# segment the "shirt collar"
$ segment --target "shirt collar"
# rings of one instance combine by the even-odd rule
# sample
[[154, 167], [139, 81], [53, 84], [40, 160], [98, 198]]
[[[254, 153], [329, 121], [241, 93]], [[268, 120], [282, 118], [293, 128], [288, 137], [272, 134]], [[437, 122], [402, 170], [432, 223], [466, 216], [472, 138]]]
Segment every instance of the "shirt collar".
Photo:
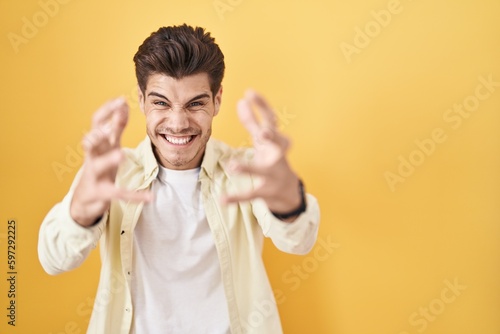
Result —
[[[213, 174], [216, 166], [218, 162], [218, 160], [217, 156], [215, 152], [214, 139], [210, 138], [207, 143], [206, 145], [204, 154], [201, 166], [201, 172], [202, 172], [211, 179], [213, 179]], [[202, 173], [200, 173], [201, 177]]]
[[142, 164], [144, 168], [144, 180], [153, 179], [157, 177], [158, 171], [158, 163], [154, 154], [151, 142], [149, 136], [145, 136], [147, 137], [139, 144], [139, 151], [144, 153], [141, 158], [142, 160]]

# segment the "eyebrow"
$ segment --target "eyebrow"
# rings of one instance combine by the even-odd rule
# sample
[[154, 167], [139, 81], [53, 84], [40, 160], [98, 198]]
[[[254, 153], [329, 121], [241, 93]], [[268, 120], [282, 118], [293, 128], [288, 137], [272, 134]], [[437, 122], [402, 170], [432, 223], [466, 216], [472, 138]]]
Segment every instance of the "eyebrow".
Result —
[[[206, 93], [202, 93], [202, 94], [197, 95], [189, 100], [186, 104], [187, 104], [196, 100], [204, 98], [210, 98], [210, 95]], [[164, 99], [169, 102], [171, 102], [167, 97], [161, 94], [154, 91], [152, 91], [148, 94], [148, 98], [150, 96], [155, 96]]]

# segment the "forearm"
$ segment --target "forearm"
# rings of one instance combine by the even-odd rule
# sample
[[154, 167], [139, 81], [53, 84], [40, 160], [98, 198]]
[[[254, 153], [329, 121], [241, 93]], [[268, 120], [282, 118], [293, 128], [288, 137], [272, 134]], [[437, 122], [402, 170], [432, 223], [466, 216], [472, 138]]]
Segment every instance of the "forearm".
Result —
[[287, 211], [275, 211], [268, 205], [271, 212], [275, 217], [284, 222], [295, 222], [296, 218], [306, 211], [307, 207], [307, 203], [305, 191], [303, 183], [300, 179], [296, 178], [295, 179], [286, 190], [290, 199], [285, 207]]

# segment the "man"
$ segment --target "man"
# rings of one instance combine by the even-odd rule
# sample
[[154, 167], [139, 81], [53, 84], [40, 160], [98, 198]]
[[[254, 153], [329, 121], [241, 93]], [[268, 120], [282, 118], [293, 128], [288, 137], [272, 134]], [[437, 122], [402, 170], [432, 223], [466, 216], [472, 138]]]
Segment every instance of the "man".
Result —
[[[253, 139], [254, 149], [233, 149], [220, 142], [210, 138], [212, 121], [221, 107], [224, 57], [214, 39], [202, 29], [183, 25], [161, 28], [145, 40], [134, 57], [139, 90], [140, 107], [146, 118], [147, 137], [134, 149], [121, 149], [120, 139], [127, 122], [128, 108], [122, 97], [104, 104], [93, 116], [92, 128], [83, 141], [86, 158], [68, 194], [49, 212], [40, 229], [39, 257], [43, 267], [51, 275], [77, 268], [100, 240], [102, 265], [99, 285], [88, 333], [273, 333], [282, 333], [278, 312], [261, 257], [264, 236], [269, 237], [281, 251], [302, 255], [310, 251], [316, 239], [319, 221], [319, 210], [315, 197], [304, 193], [304, 186], [285, 158], [290, 141], [276, 130], [276, 117], [269, 105], [259, 94], [250, 90], [238, 104], [238, 115]], [[260, 117], [255, 116], [254, 109], [259, 111]]]

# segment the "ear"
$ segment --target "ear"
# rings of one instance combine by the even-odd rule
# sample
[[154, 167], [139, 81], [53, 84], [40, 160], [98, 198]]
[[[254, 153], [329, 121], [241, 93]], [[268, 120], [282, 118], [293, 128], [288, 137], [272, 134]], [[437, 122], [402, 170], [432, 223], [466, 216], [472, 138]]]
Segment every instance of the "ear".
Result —
[[144, 95], [139, 86], [139, 85], [137, 86], [139, 101], [139, 106], [142, 113], [145, 114], [144, 107]]
[[214, 111], [214, 115], [215, 117], [218, 113], [221, 105], [221, 100], [223, 89], [222, 84], [214, 99], [214, 107], [215, 107]]

